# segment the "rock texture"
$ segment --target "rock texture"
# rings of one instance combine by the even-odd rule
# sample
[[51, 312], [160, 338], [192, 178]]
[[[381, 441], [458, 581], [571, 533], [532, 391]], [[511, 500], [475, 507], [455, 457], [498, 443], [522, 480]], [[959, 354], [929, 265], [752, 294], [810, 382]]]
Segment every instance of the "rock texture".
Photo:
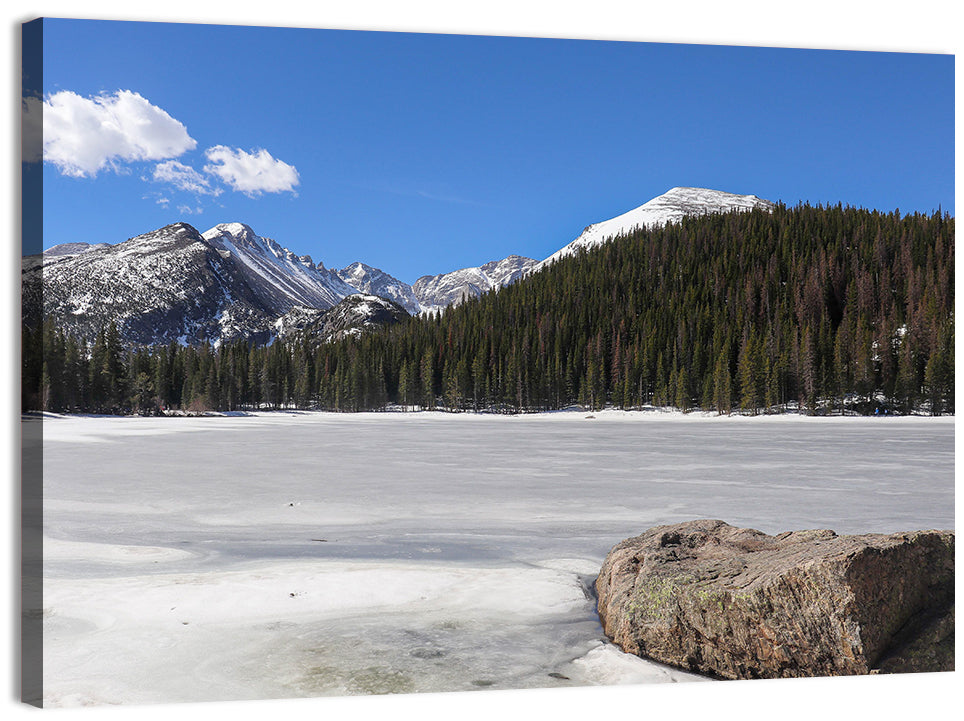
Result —
[[373, 295], [390, 300], [401, 306], [411, 315], [416, 315], [421, 311], [421, 307], [412, 287], [379, 269], [360, 262], [356, 262], [337, 272], [339, 277], [346, 283], [364, 294]]
[[536, 260], [516, 255], [512, 255], [501, 260], [486, 263], [481, 266], [466, 268], [434, 276], [423, 276], [416, 280], [412, 288], [423, 312], [436, 313], [449, 306], [457, 305], [468, 299], [477, 297], [487, 292], [515, 282], [537, 264]]
[[315, 338], [316, 342], [325, 342], [353, 335], [359, 335], [370, 330], [399, 323], [409, 317], [409, 313], [399, 304], [378, 296], [362, 294], [354, 294], [348, 296], [337, 305], [324, 313], [316, 322], [307, 326], [309, 336]]
[[401, 322], [411, 316], [398, 304], [378, 296], [362, 294], [354, 294], [348, 296], [332, 308], [325, 310], [296, 306], [274, 322], [275, 337], [285, 341], [292, 341], [305, 336], [313, 346], [350, 336], [359, 336], [366, 332]]
[[199, 343], [267, 336], [275, 312], [247, 281], [245, 268], [229, 253], [219, 251], [189, 224], [177, 223], [114, 245], [95, 246], [80, 253], [61, 255], [59, 260], [23, 268], [23, 321], [31, 326], [39, 322], [41, 314], [54, 317], [60, 327], [91, 344], [108, 322], [115, 321], [123, 341], [134, 344]]
[[612, 548], [596, 581], [599, 612], [606, 634], [625, 651], [696, 672], [729, 679], [790, 677], [954, 670], [954, 532], [944, 531], [840, 536], [829, 530], [794, 531], [772, 536], [751, 529], [737, 528], [717, 520], [703, 520], [653, 528]]

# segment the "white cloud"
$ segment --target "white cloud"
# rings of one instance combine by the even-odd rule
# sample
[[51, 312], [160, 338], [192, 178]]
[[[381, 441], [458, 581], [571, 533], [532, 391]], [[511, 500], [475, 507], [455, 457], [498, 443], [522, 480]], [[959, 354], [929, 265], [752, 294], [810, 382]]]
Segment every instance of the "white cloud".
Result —
[[299, 174], [295, 167], [275, 158], [266, 150], [262, 149], [249, 153], [240, 149], [233, 149], [219, 145], [208, 149], [205, 154], [209, 162], [203, 169], [207, 173], [215, 175], [233, 189], [244, 193], [250, 197], [256, 197], [264, 193], [295, 192], [294, 188], [299, 184]]
[[184, 125], [137, 93], [120, 89], [117, 93], [85, 98], [70, 91], [62, 91], [48, 96], [43, 103], [43, 158], [57, 167], [63, 175], [78, 177], [92, 177], [105, 168], [121, 170], [121, 163], [142, 160], [163, 160], [176, 157], [196, 147], [196, 141], [189, 136]]
[[[131, 171], [125, 165], [138, 161], [162, 161], [155, 165], [152, 176], [143, 179], [170, 185], [172, 189], [214, 198], [223, 193], [221, 184], [254, 198], [264, 193], [294, 192], [301, 180], [295, 167], [275, 158], [264, 148], [249, 152], [219, 144], [205, 151], [207, 163], [201, 171], [174, 159], [198, 147], [184, 125], [137, 93], [129, 90], [120, 90], [114, 93], [85, 98], [71, 91], [62, 91], [49, 95], [42, 101], [38, 98], [25, 98], [23, 106], [23, 129], [25, 142], [33, 139], [39, 148], [42, 116], [43, 160], [56, 166], [62, 174], [75, 177], [92, 177], [104, 169], [123, 174]], [[201, 208], [181, 208], [197, 214]], [[37, 160], [25, 155], [24, 160]], [[23, 147], [29, 152], [29, 142]]]
[[174, 160], [169, 160], [159, 164], [154, 168], [153, 181], [170, 183], [177, 189], [194, 193], [198, 195], [209, 195], [218, 196], [222, 191], [218, 188], [212, 188], [208, 179], [193, 168]]

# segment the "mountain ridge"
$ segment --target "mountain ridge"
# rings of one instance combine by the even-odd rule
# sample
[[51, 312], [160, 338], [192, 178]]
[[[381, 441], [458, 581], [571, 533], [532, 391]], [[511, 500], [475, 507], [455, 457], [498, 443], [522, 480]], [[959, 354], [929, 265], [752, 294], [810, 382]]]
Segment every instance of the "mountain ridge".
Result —
[[592, 248], [616, 236], [628, 233], [638, 228], [650, 228], [678, 221], [687, 216], [735, 211], [745, 212], [757, 208], [770, 211], [775, 207], [775, 203], [762, 199], [755, 195], [742, 195], [703, 188], [677, 186], [638, 207], [607, 220], [591, 224], [574, 240], [535, 266], [533, 272], [545, 267], [555, 261], [584, 249]]
[[432, 276], [422, 276], [410, 285], [377, 268], [358, 261], [340, 270], [329, 269], [307, 255], [299, 255], [241, 222], [221, 223], [202, 233], [186, 222], [175, 223], [117, 244], [63, 243], [47, 250], [42, 257], [25, 256], [23, 267], [25, 287], [42, 280], [42, 291], [25, 292], [25, 317], [30, 313], [28, 300], [42, 301], [42, 314], [54, 317], [89, 340], [108, 317], [120, 322], [124, 339], [137, 344], [219, 342], [245, 337], [260, 343], [277, 337], [279, 320], [284, 328], [301, 318], [300, 311], [282, 321], [293, 309], [329, 310], [351, 295], [364, 294], [379, 296], [403, 307], [410, 314], [433, 313], [512, 283], [572, 253], [591, 248], [635, 228], [673, 222], [689, 215], [759, 208], [771, 211], [775, 204], [752, 195], [741, 195], [700, 188], [677, 187], [624, 214], [588, 226], [577, 238], [542, 261], [518, 255]]
[[446, 307], [457, 305], [467, 299], [498, 288], [517, 280], [536, 264], [535, 260], [517, 255], [511, 255], [504, 259], [487, 263], [477, 267], [469, 267], [433, 276], [422, 276], [411, 286], [424, 312], [438, 312]]

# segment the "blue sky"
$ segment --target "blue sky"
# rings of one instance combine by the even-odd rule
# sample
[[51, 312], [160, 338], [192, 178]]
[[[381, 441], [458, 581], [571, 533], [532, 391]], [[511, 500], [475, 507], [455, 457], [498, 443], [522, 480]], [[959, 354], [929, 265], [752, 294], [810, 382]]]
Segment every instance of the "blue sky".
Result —
[[677, 185], [707, 187], [787, 202], [837, 203], [889, 210], [954, 211], [954, 63], [951, 55], [800, 50], [569, 40], [55, 20], [45, 21], [43, 89], [48, 120], [44, 164], [44, 247], [67, 241], [118, 242], [173, 222], [186, 221], [203, 231], [218, 223], [240, 221], [293, 250], [337, 269], [359, 259], [407, 281], [520, 253], [541, 260], [576, 237], [587, 224], [616, 216]]

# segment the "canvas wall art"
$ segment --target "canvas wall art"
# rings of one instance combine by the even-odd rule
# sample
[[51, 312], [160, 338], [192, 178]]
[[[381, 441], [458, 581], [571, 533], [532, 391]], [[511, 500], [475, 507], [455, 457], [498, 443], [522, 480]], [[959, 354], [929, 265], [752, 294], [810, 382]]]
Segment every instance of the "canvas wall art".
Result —
[[36, 706], [64, 707], [540, 689], [676, 683], [690, 688], [747, 680], [938, 673], [954, 671], [954, 55], [43, 18], [23, 24], [22, 215], [22, 701]]

